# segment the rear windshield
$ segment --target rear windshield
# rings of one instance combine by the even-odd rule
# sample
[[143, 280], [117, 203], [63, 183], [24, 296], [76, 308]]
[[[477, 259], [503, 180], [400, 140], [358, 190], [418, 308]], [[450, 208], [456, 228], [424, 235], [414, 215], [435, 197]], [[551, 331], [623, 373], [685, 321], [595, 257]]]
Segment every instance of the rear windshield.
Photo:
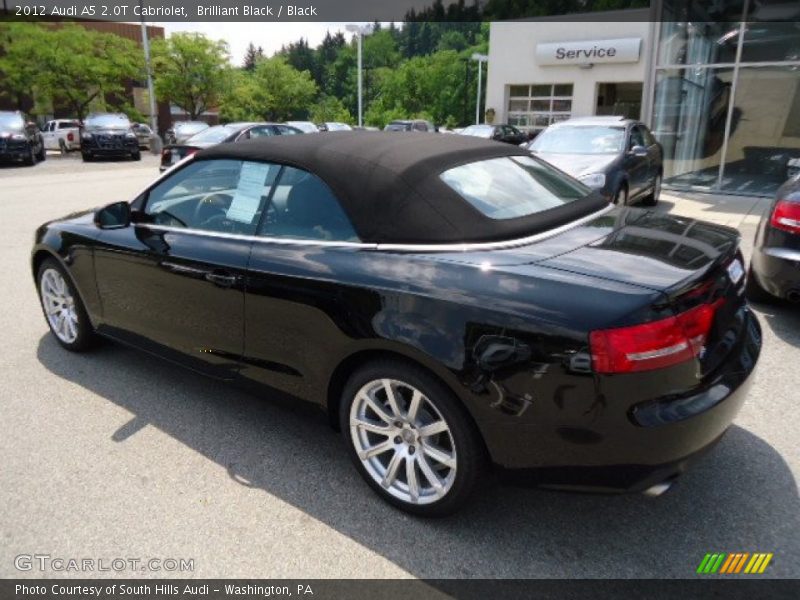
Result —
[[194, 135], [188, 139], [186, 143], [206, 143], [213, 144], [222, 142], [237, 131], [236, 128], [221, 125], [208, 128]]
[[440, 175], [441, 179], [475, 208], [488, 217], [499, 220], [526, 217], [582, 199], [592, 193], [589, 188], [540, 161], [527, 156], [513, 156], [477, 161], [449, 169]]
[[175, 125], [175, 131], [183, 135], [188, 135], [199, 132], [203, 130], [209, 128], [207, 124], [203, 122], [183, 122]]
[[579, 126], [563, 126], [548, 128], [537, 136], [529, 148], [534, 152], [572, 154], [615, 154], [622, 151], [624, 140], [624, 128], [620, 127], [596, 126]]
[[461, 134], [466, 135], [480, 137], [490, 137], [493, 132], [493, 127], [484, 125], [473, 125], [469, 126], [462, 130]]
[[127, 129], [131, 127], [130, 121], [123, 115], [106, 114], [108, 115], [97, 115], [89, 116], [85, 122], [85, 127], [89, 129], [94, 128]]

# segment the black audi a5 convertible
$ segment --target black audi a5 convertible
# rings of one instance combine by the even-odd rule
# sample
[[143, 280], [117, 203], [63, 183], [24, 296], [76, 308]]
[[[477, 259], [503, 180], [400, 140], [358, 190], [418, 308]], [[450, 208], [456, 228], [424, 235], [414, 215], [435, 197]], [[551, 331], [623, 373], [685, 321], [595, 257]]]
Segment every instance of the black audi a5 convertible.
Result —
[[254, 383], [321, 406], [340, 430], [357, 470], [379, 495], [400, 508], [420, 515], [443, 515], [459, 507], [493, 467], [503, 473], [519, 473], [542, 485], [589, 490], [662, 492], [699, 455], [723, 435], [744, 402], [761, 347], [760, 326], [744, 300], [744, 275], [737, 231], [730, 228], [633, 208], [611, 206], [587, 187], [517, 147], [468, 137], [350, 132], [316, 136], [264, 138], [204, 149], [154, 182], [134, 199], [51, 222], [38, 229], [31, 264], [46, 319], [56, 340], [67, 350], [86, 350], [97, 334], [128, 343], [217, 378]]

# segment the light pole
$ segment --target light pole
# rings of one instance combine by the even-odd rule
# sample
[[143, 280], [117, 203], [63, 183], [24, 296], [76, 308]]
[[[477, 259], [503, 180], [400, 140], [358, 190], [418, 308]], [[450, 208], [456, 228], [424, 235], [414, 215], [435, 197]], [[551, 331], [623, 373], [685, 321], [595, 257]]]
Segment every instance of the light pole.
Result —
[[357, 37], [357, 67], [358, 71], [357, 75], [358, 87], [358, 127], [363, 126], [363, 92], [362, 69], [362, 36], [367, 35], [372, 31], [373, 25], [369, 24], [361, 26], [354, 24], [349, 24], [345, 27], [348, 32], [356, 33]]
[[477, 98], [475, 123], [480, 125], [480, 112], [482, 85], [482, 63], [487, 62], [488, 60], [488, 55], [473, 53], [470, 59], [477, 61], [478, 65]]
[[[160, 152], [160, 147], [154, 148], [153, 138], [157, 138], [160, 141], [158, 134], [158, 123], [152, 75], [150, 50], [146, 24], [144, 19], [142, 7], [142, 0], [139, 0], [140, 13], [142, 13], [141, 22], [141, 30], [142, 42], [145, 58], [146, 75], [149, 101], [150, 121], [150, 126], [152, 130], [152, 134], [150, 144], [151, 151], [155, 151]], [[158, 142], [155, 146], [161, 146]]]

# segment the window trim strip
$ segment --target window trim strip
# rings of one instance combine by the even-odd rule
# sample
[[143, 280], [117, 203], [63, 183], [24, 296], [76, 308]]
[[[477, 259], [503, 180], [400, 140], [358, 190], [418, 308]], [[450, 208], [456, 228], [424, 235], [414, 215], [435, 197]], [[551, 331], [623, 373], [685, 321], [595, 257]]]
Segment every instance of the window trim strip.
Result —
[[495, 250], [512, 248], [527, 245], [556, 235], [595, 219], [611, 211], [615, 207], [610, 204], [600, 210], [550, 230], [522, 238], [492, 242], [459, 243], [447, 244], [412, 244], [372, 243], [282, 238], [244, 235], [144, 223], [134, 223], [135, 227], [161, 231], [217, 238], [298, 246], [339, 247], [392, 252], [465, 252], [481, 250]]

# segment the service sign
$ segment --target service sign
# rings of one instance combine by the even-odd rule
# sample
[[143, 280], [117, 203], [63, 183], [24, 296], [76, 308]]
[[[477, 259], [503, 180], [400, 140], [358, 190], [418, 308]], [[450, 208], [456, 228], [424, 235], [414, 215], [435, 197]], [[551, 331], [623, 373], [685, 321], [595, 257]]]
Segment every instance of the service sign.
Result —
[[575, 41], [567, 42], [541, 43], [536, 45], [536, 60], [541, 65], [572, 65], [606, 63], [620, 63], [639, 62], [641, 46], [641, 38], [621, 38], [619, 39]]

